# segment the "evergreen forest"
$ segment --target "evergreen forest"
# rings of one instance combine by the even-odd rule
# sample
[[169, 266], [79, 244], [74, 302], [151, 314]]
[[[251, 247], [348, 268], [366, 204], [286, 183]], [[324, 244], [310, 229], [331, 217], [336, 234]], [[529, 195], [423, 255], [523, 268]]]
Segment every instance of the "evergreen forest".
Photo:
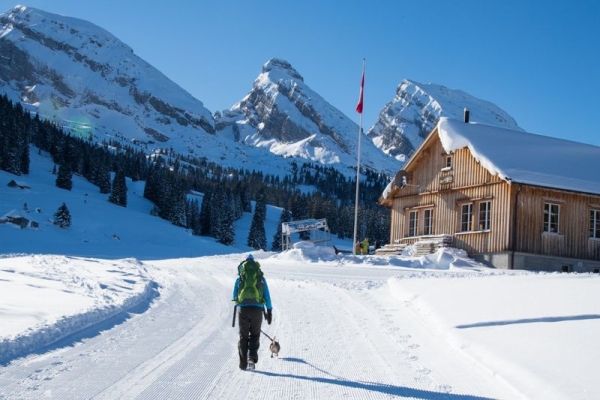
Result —
[[[188, 157], [165, 149], [150, 155], [135, 145], [112, 140], [100, 143], [93, 140], [70, 136], [54, 123], [41, 119], [25, 110], [19, 102], [15, 104], [4, 95], [0, 99], [0, 169], [16, 175], [29, 175], [31, 150], [49, 153], [55, 165], [56, 187], [71, 191], [73, 174], [83, 177], [98, 187], [99, 192], [108, 195], [107, 200], [118, 206], [127, 207], [126, 177], [134, 181], [146, 181], [144, 196], [154, 204], [151, 213], [176, 225], [190, 230], [195, 235], [210, 236], [227, 246], [234, 241], [234, 224], [246, 211], [254, 213], [247, 244], [256, 249], [281, 251], [281, 231], [274, 236], [272, 248], [268, 248], [264, 230], [266, 204], [283, 208], [282, 221], [326, 218], [331, 233], [339, 237], [352, 239], [354, 231], [356, 180], [343, 175], [335, 168], [307, 162], [292, 161], [289, 173], [283, 177], [247, 169], [234, 169], [201, 159]], [[359, 188], [359, 208], [357, 229], [358, 241], [367, 236], [373, 242], [383, 244], [389, 242], [390, 226], [390, 211], [378, 204], [378, 200], [390, 180], [389, 176], [364, 169]], [[197, 196], [187, 196], [191, 191], [203, 194], [201, 205]], [[299, 186], [315, 188], [301, 191]]]

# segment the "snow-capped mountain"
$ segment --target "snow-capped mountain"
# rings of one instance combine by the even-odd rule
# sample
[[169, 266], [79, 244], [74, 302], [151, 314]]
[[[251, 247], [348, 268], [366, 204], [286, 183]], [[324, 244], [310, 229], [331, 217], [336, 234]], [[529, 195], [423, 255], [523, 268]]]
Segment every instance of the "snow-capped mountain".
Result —
[[387, 104], [380, 113], [377, 121], [369, 130], [367, 134], [382, 151], [400, 160], [404, 160], [417, 148], [436, 125], [440, 117], [448, 117], [462, 120], [465, 107], [469, 110], [470, 121], [516, 130], [522, 130], [511, 116], [494, 104], [484, 100], [478, 99], [460, 90], [454, 90], [434, 83], [423, 84], [410, 80], [404, 79], [398, 87], [394, 99]]
[[[229, 110], [216, 114], [217, 134], [254, 146], [268, 148], [272, 153], [285, 157], [300, 157], [324, 164], [340, 164], [348, 166], [356, 166], [357, 144], [359, 126], [340, 111], [331, 105], [305, 83], [301, 74], [287, 61], [274, 58], [265, 63], [250, 92]], [[363, 138], [361, 145], [361, 165], [375, 170], [393, 173], [401, 166], [397, 160], [385, 155], [370, 141]]]
[[180, 150], [186, 146], [194, 147], [199, 138], [214, 134], [214, 120], [211, 113], [203, 104], [135, 54], [132, 49], [98, 26], [82, 20], [53, 14], [36, 9], [17, 6], [0, 17], [0, 89], [13, 100], [19, 101], [29, 109], [38, 112], [40, 116], [57, 122], [70, 132], [85, 137], [92, 135], [96, 140], [121, 135], [132, 141], [168, 147], [177, 143]]
[[[148, 153], [168, 150], [182, 155], [206, 159], [228, 167], [253, 169], [276, 174], [288, 169], [290, 161], [309, 161], [335, 167], [344, 173], [354, 173], [358, 152], [358, 125], [311, 89], [289, 62], [275, 58], [266, 62], [248, 94], [230, 109], [212, 114], [201, 102], [135, 54], [131, 48], [103, 29], [89, 22], [21, 6], [17, 6], [0, 16], [0, 92], [44, 118], [55, 122], [72, 135], [97, 141], [112, 140], [139, 146]], [[513, 119], [493, 104], [473, 98], [466, 93], [431, 84], [424, 85], [405, 80], [399, 87], [395, 99], [384, 107], [377, 122], [361, 140], [361, 166], [392, 175], [402, 166], [404, 154], [408, 155], [432, 129], [440, 116], [461, 117], [463, 108], [471, 108], [472, 120], [512, 128], [517, 127]]]

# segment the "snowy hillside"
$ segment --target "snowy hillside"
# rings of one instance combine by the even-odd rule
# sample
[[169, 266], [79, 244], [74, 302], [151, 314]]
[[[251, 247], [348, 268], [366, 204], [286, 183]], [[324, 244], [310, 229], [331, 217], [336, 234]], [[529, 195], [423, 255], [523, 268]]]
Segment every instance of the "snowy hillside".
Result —
[[[7, 214], [20, 217], [39, 224], [39, 228], [20, 229], [13, 224], [0, 225], [0, 253], [38, 253], [40, 249], [46, 251], [50, 249], [53, 254], [66, 254], [88, 257], [118, 258], [133, 257], [137, 258], [192, 257], [210, 254], [231, 252], [232, 248], [220, 244], [211, 238], [194, 236], [188, 231], [160, 218], [149, 215], [153, 204], [143, 197], [144, 181], [133, 182], [127, 177], [127, 209], [108, 202], [108, 194], [100, 194], [97, 186], [78, 176], [73, 176], [73, 187], [71, 191], [60, 189], [55, 186], [56, 175], [52, 174], [54, 166], [50, 156], [35, 149], [31, 151], [31, 173], [26, 176], [16, 176], [0, 170], [0, 219]], [[72, 218], [72, 226], [66, 231], [52, 224], [54, 214], [63, 202], [67, 205]], [[243, 251], [251, 249], [246, 246], [248, 231], [236, 230], [236, 249]], [[281, 209], [268, 206], [266, 219], [274, 226], [278, 224]], [[269, 247], [276, 229], [265, 231]], [[28, 188], [6, 187], [12, 179]], [[253, 214], [249, 214], [244, 217], [250, 221]]]
[[214, 132], [214, 122], [211, 114], [200, 101], [193, 97], [135, 54], [133, 50], [108, 32], [95, 25], [83, 20], [48, 13], [41, 10], [17, 6], [9, 12], [0, 16], [0, 47], [3, 54], [11, 54], [0, 59], [0, 77], [6, 82], [2, 91], [8, 94], [13, 101], [20, 101], [31, 110], [39, 113], [41, 117], [56, 121], [70, 132], [85, 138], [91, 135], [98, 141], [125, 135], [128, 140], [156, 146], [168, 146], [167, 142], [175, 146], [182, 152], [188, 147], [193, 148], [198, 139]]

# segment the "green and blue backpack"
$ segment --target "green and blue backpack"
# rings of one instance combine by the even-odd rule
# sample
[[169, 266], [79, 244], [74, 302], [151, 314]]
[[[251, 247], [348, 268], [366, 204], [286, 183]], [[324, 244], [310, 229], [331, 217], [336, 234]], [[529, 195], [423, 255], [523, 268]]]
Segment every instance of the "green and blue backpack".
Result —
[[256, 304], [258, 305], [266, 303], [263, 295], [264, 286], [262, 279], [263, 275], [259, 263], [253, 260], [246, 260], [238, 266], [239, 278], [238, 295], [236, 300], [236, 304]]

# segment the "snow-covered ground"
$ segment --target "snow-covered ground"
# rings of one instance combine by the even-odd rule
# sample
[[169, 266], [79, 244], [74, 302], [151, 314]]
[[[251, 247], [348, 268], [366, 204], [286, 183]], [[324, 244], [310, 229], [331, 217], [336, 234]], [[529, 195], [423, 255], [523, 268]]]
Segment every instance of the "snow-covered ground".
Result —
[[[325, 398], [368, 399], [408, 398], [427, 399], [600, 399], [600, 385], [595, 375], [600, 366], [597, 340], [600, 335], [600, 275], [592, 274], [537, 273], [488, 269], [455, 249], [443, 249], [428, 257], [334, 255], [330, 248], [315, 248], [306, 244], [286, 253], [254, 252], [267, 276], [274, 307], [272, 325], [265, 324], [256, 372], [238, 370], [236, 328], [232, 328], [233, 304], [230, 299], [237, 266], [249, 250], [244, 245], [251, 214], [238, 221], [235, 247], [223, 247], [209, 238], [200, 238], [149, 215], [150, 205], [141, 196], [141, 183], [129, 183], [128, 209], [109, 204], [94, 186], [76, 177], [72, 192], [56, 189], [48, 160], [32, 151], [32, 174], [19, 178], [0, 171], [0, 216], [13, 211], [41, 223], [37, 229], [0, 225], [0, 399], [147, 399], [309, 399]], [[64, 201], [73, 215], [73, 227], [61, 231], [48, 221]], [[270, 243], [281, 211], [269, 206], [267, 214], [267, 237]], [[267, 335], [278, 338], [282, 348], [278, 358], [270, 358]], [[6, 188], [11, 178], [29, 185], [30, 189]]]

